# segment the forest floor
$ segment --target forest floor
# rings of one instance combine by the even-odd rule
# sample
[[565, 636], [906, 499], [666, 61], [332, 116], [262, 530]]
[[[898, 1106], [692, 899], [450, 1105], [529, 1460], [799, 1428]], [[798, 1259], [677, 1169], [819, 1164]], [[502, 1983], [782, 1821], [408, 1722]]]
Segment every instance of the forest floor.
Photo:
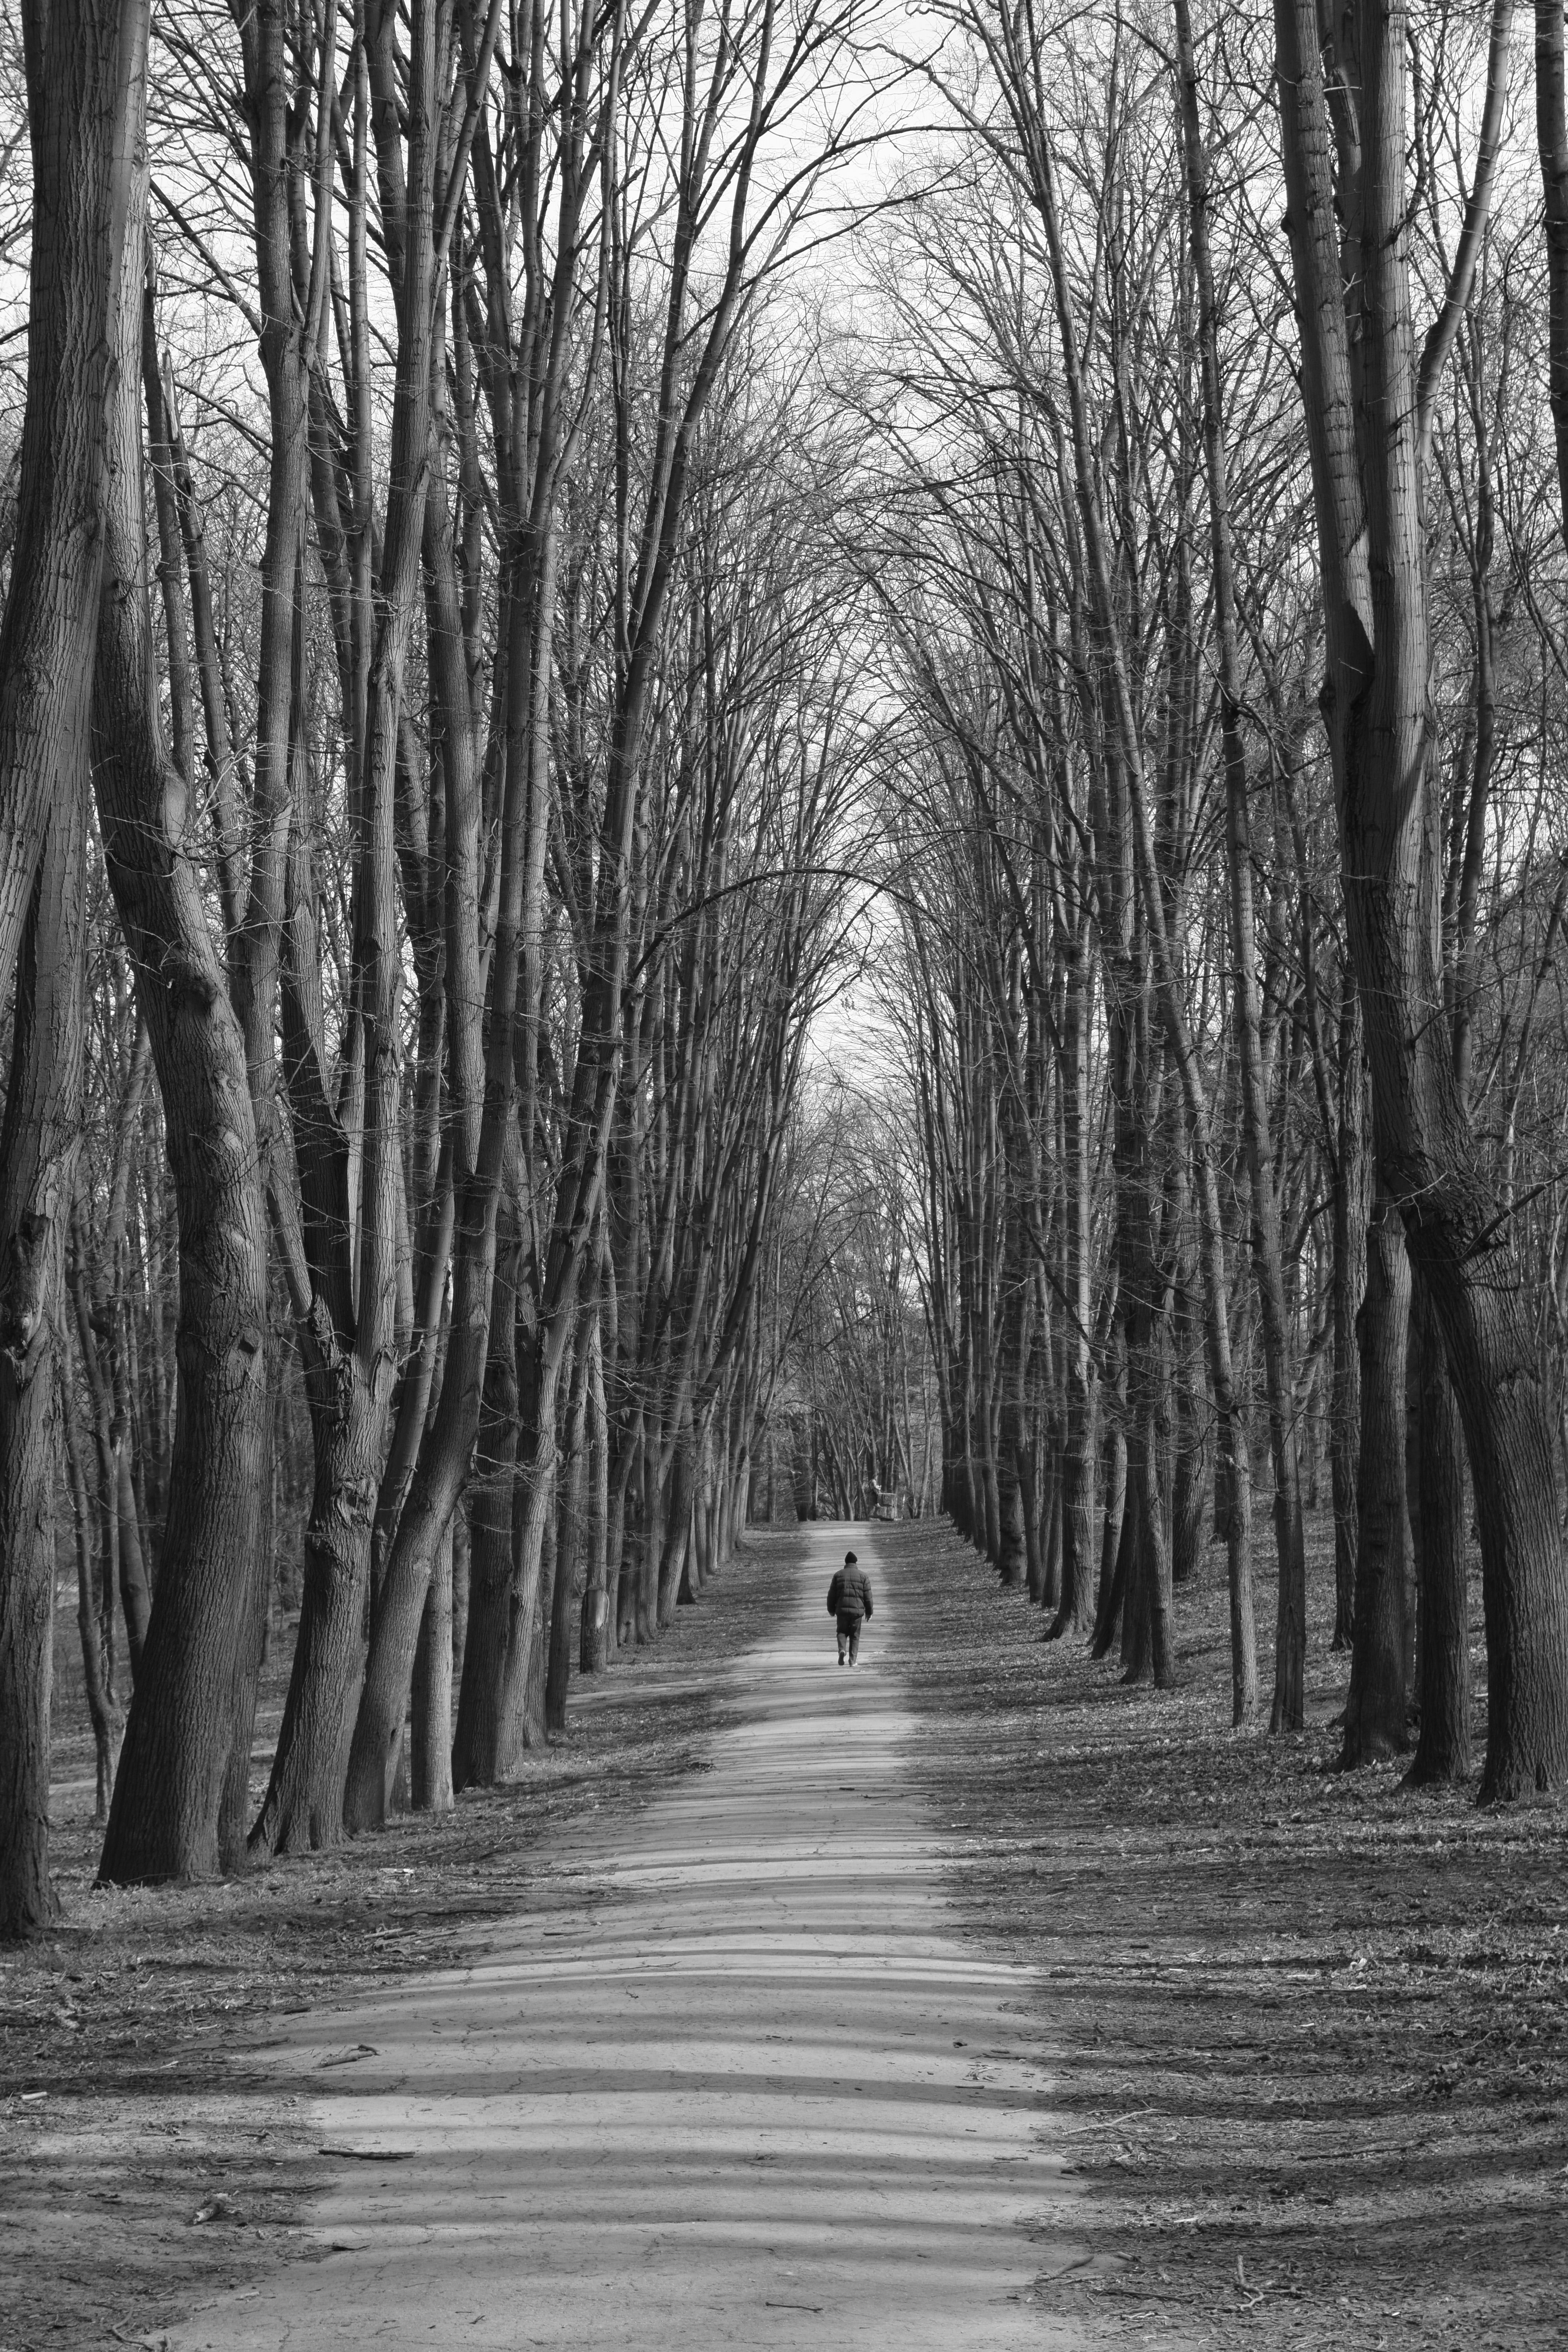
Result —
[[[1561, 2347], [1568, 2331], [1568, 1801], [1481, 1811], [1474, 1790], [1404, 1792], [1397, 1763], [1343, 1776], [1334, 1769], [1349, 1664], [1332, 1653], [1331, 1523], [1311, 1523], [1308, 1729], [1289, 1738], [1228, 1729], [1228, 1619], [1222, 1550], [1176, 1601], [1182, 1687], [1171, 1695], [1121, 1687], [1117, 1668], [1064, 1643], [1041, 1646], [1041, 1617], [942, 1525], [901, 1530], [898, 1555], [905, 1592], [899, 1654], [924, 1721], [912, 1767], [936, 1809], [972, 1930], [1037, 1971], [1047, 2100], [1095, 2214], [1094, 2243], [1117, 2264], [1057, 2288], [1088, 2314], [1117, 2315], [1125, 2341], [1415, 2352], [1414, 2347]], [[1258, 1544], [1259, 1630], [1273, 1612]], [[1484, 1748], [1484, 1684], [1476, 1692], [1475, 1754]], [[1261, 1641], [1265, 1715], [1273, 1660]]]
[[[1563, 2342], [1568, 2308], [1568, 1804], [1482, 1812], [1470, 1791], [1402, 1793], [1395, 1765], [1346, 1777], [1332, 1770], [1346, 1664], [1329, 1651], [1328, 1528], [1313, 1524], [1308, 1730], [1287, 1740], [1230, 1730], [1223, 1555], [1176, 1601], [1183, 1688], [1168, 1696], [1121, 1688], [1114, 1667], [1040, 1638], [1041, 1618], [941, 1525], [876, 1530], [899, 1587], [888, 1654], [918, 1715], [904, 1769], [926, 1807], [964, 1932], [1032, 1972], [1029, 2005], [1052, 2143], [1065, 2149], [1094, 2263], [1040, 2275], [1038, 2305], [1097, 2342], [1318, 2347], [1542, 2347]], [[266, 2054], [303, 2011], [341, 2005], [477, 1952], [545, 1901], [547, 1852], [630, 1813], [700, 1766], [715, 1731], [720, 1669], [769, 1633], [798, 1569], [794, 1538], [761, 1541], [654, 1654], [623, 1654], [559, 1746], [529, 1759], [518, 1786], [461, 1801], [454, 1819], [409, 1818], [336, 1855], [282, 1864], [225, 1885], [160, 1893], [91, 1892], [96, 1847], [71, 1616], [60, 1614], [60, 1930], [32, 1951], [0, 1955], [0, 2352], [157, 2344], [174, 2317], [308, 2246], [302, 2218], [333, 2168]], [[282, 1694], [275, 1677], [257, 1738], [258, 1778]]]

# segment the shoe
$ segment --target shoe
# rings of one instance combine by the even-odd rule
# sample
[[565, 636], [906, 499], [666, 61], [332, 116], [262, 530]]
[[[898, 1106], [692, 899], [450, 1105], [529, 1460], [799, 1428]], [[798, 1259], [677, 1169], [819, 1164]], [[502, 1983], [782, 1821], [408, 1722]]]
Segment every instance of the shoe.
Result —
[[837, 1662], [841, 1667], [847, 1664], [847, 1660], [844, 1654], [840, 1653]]

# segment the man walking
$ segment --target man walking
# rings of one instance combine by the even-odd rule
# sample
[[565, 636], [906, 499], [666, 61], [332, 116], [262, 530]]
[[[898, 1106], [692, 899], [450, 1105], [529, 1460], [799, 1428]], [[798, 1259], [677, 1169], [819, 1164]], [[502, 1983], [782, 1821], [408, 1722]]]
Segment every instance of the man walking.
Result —
[[827, 1594], [827, 1611], [836, 1619], [839, 1666], [856, 1664], [863, 1619], [869, 1619], [874, 1612], [869, 1580], [858, 1565], [855, 1552], [847, 1552], [843, 1568], [834, 1575]]

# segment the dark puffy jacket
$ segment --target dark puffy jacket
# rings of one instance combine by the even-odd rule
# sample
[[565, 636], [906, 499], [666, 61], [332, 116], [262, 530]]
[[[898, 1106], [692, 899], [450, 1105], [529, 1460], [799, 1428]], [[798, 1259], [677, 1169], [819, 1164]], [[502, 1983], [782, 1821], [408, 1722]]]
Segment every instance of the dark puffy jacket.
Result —
[[873, 1612], [871, 1588], [867, 1574], [858, 1567], [842, 1569], [835, 1574], [828, 1590], [827, 1611], [830, 1615], [847, 1615], [869, 1619]]

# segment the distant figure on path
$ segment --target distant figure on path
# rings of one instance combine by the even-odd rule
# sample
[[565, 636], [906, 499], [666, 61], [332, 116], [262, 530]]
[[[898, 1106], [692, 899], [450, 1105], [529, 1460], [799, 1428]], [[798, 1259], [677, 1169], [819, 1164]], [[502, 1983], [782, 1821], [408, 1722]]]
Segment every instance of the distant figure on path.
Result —
[[843, 1568], [834, 1575], [827, 1594], [827, 1611], [836, 1620], [839, 1665], [856, 1664], [862, 1622], [874, 1613], [869, 1580], [858, 1565], [855, 1552], [847, 1552]]

